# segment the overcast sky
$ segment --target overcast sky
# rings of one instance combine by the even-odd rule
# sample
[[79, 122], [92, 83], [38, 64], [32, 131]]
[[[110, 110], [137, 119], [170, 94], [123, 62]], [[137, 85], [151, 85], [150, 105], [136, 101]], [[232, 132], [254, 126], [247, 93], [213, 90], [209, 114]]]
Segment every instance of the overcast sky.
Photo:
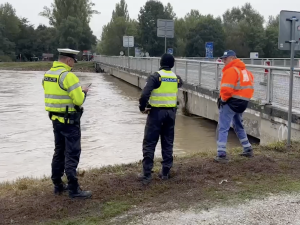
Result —
[[[177, 17], [182, 17], [192, 9], [196, 9], [200, 11], [201, 14], [211, 14], [215, 16], [220, 16], [229, 8], [240, 6], [248, 2], [267, 19], [269, 15], [275, 15], [279, 14], [280, 10], [300, 10], [300, 1], [294, 0], [252, 0], [244, 1], [246, 0], [211, 0], [213, 1], [205, 0], [160, 0], [165, 5], [169, 2], [172, 4]], [[42, 11], [45, 5], [49, 6], [54, 0], [0, 0], [0, 4], [7, 2], [11, 3], [16, 10], [17, 15], [23, 17], [28, 18], [31, 23], [37, 26], [37, 25], [42, 24], [49, 25], [48, 20], [38, 15]], [[93, 0], [96, 4], [95, 9], [102, 13], [94, 16], [91, 21], [90, 25], [95, 35], [99, 38], [101, 34], [102, 27], [110, 21], [112, 12], [115, 8], [115, 4], [119, 2], [119, 0]], [[126, 0], [128, 6], [128, 10], [131, 18], [137, 19], [140, 9], [146, 2], [146, 0]]]

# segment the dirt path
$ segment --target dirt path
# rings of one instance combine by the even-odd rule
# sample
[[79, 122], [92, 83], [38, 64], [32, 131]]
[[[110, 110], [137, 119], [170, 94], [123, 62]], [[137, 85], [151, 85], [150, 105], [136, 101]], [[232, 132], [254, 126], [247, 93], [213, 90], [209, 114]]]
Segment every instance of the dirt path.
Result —
[[291, 195], [274, 196], [261, 200], [252, 200], [246, 203], [228, 207], [224, 206], [220, 207], [216, 207], [208, 210], [199, 210], [191, 209], [187, 211], [179, 211], [175, 210], [170, 212], [166, 212], [146, 215], [143, 219], [140, 218], [133, 222], [129, 223], [130, 224], [172, 225], [194, 225], [198, 224], [205, 225], [220, 225], [218, 224], [227, 225], [231, 224], [240, 225], [256, 225], [261, 224], [268, 225], [284, 225], [282, 224], [296, 225], [300, 225], [300, 194], [295, 194]]

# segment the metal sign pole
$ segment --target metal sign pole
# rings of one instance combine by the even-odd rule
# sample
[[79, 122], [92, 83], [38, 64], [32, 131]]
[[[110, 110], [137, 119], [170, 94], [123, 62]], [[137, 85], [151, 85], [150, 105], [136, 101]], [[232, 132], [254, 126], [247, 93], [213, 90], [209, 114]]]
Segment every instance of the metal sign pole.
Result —
[[289, 41], [291, 44], [291, 53], [290, 70], [290, 74], [289, 93], [289, 100], [288, 119], [288, 131], [287, 144], [289, 148], [291, 144], [291, 129], [292, 111], [292, 104], [293, 86], [294, 68], [294, 62], [295, 44], [296, 43], [295, 36], [295, 28], [296, 30], [295, 23], [299, 20], [295, 17], [293, 17], [289, 19], [286, 19], [291, 21], [292, 28], [291, 26], [291, 30], [292, 32], [291, 36], [291, 40]]
[[128, 68], [130, 68], [130, 64], [129, 51], [129, 36], [127, 36], [128, 40]]
[[165, 22], [165, 53], [167, 53], [166, 48], [166, 39], [167, 41], [166, 35], [167, 29], [166, 31], [167, 27], [167, 22]]

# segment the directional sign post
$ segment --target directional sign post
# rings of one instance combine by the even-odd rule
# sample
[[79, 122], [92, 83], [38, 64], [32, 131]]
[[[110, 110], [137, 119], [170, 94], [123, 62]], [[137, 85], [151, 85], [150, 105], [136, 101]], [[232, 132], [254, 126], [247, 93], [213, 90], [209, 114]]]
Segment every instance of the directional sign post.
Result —
[[174, 22], [173, 20], [159, 19], [157, 21], [157, 36], [160, 37], [164, 37], [165, 39], [165, 54], [167, 51], [167, 47], [166, 49], [167, 43], [167, 38], [174, 38]]
[[213, 42], [206, 42], [205, 45], [206, 54], [206, 58], [213, 58]]
[[[298, 42], [300, 35], [299, 31], [300, 25], [300, 12], [282, 10], [281, 12], [280, 10], [279, 28], [278, 45], [279, 50], [290, 50], [291, 54], [290, 65], [290, 73], [289, 94], [289, 98], [288, 121], [288, 132], [287, 143], [288, 147], [290, 147], [291, 141], [291, 131], [292, 109], [292, 100], [293, 88], [294, 66], [294, 61], [295, 49], [299, 50], [299, 42]], [[296, 26], [297, 28], [297, 33], [296, 30]]]
[[123, 36], [123, 47], [127, 47], [128, 49], [128, 68], [130, 68], [130, 62], [129, 53], [129, 49], [130, 47], [134, 47], [134, 37], [132, 36]]

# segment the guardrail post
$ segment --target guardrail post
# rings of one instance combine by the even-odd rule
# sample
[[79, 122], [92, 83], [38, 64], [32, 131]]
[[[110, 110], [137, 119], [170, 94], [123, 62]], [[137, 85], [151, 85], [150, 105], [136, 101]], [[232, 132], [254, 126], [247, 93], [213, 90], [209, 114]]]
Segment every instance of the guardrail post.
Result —
[[185, 64], [185, 82], [187, 82], [187, 78], [188, 68], [188, 64], [186, 59]]
[[199, 86], [201, 86], [201, 77], [202, 73], [201, 68], [202, 70], [201, 60], [199, 63], [199, 71], [198, 75], [199, 81]]
[[219, 87], [218, 83], [219, 85], [219, 66], [220, 65], [216, 64], [215, 77], [215, 85], [217, 91], [218, 89], [218, 85]]
[[153, 66], [153, 62], [151, 57], [150, 59], [151, 65], [150, 63], [151, 68], [150, 71], [152, 75], [153, 72], [152, 68]]
[[[267, 83], [268, 81], [268, 73], [271, 71], [269, 69], [265, 69], [264, 76], [264, 82]], [[266, 66], [270, 66], [271, 63], [270, 60], [267, 59], [265, 62], [265, 64]]]
[[272, 100], [273, 86], [272, 88], [273, 84], [272, 86], [271, 71], [271, 69], [269, 69], [267, 73], [267, 89], [266, 98], [267, 104], [270, 104]]

